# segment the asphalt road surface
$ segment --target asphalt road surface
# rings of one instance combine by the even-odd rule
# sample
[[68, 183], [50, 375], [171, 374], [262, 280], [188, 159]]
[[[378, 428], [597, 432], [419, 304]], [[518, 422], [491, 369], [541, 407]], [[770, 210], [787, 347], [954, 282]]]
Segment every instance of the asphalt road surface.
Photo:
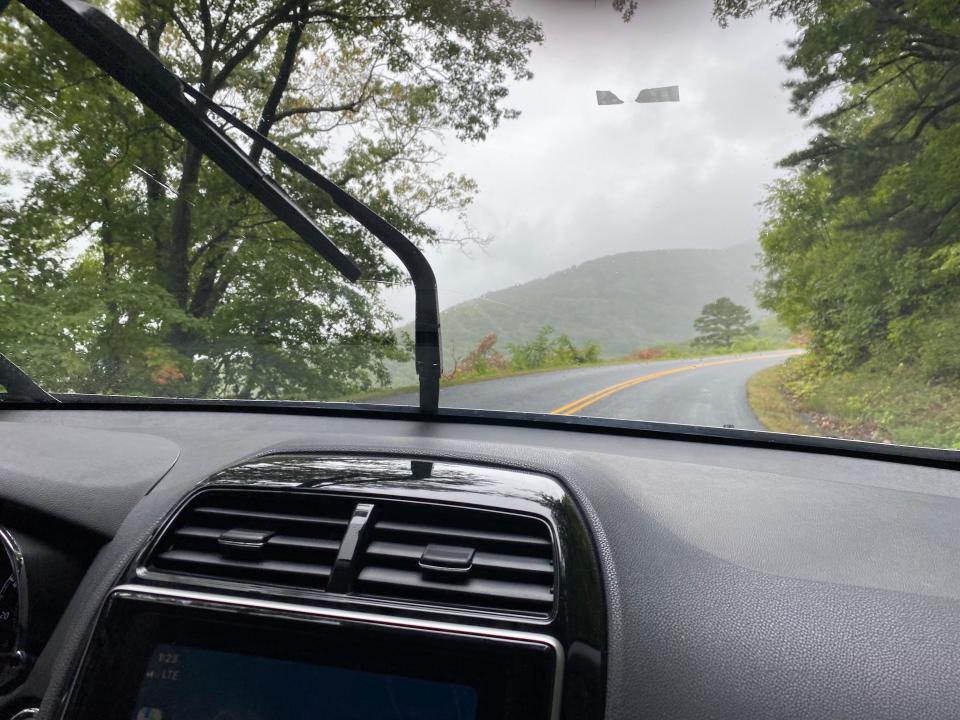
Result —
[[[799, 351], [776, 351], [772, 352], [623, 364], [539, 373], [466, 384], [442, 389], [440, 403], [442, 407], [491, 409], [541, 413], [549, 413], [715, 426], [731, 425], [743, 429], [764, 430], [747, 403], [746, 382], [756, 372], [780, 363]], [[416, 395], [409, 394], [389, 398], [379, 402], [417, 404]]]

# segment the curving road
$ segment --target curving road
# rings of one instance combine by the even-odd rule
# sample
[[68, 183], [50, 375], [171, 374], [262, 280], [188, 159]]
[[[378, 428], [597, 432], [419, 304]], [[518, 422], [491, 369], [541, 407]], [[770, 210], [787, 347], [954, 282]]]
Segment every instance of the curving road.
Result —
[[[476, 408], [529, 412], [586, 415], [601, 417], [714, 426], [730, 425], [744, 429], [764, 430], [747, 403], [746, 384], [749, 377], [760, 370], [778, 364], [801, 350], [690, 359], [632, 363], [531, 374], [467, 384], [442, 389], [440, 402], [443, 407]], [[381, 402], [416, 405], [416, 395], [409, 394], [392, 397]]]

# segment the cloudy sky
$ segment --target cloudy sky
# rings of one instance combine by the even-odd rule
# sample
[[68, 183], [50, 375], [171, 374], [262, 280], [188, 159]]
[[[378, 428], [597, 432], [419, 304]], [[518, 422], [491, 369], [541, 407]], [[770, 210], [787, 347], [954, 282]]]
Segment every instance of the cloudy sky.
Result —
[[[778, 159], [802, 145], [809, 132], [801, 120], [788, 112], [788, 94], [780, 87], [788, 75], [777, 59], [786, 52], [785, 42], [796, 32], [790, 24], [757, 17], [720, 29], [711, 16], [711, 0], [642, 0], [633, 21], [626, 25], [604, 0], [515, 0], [516, 12], [533, 16], [543, 23], [545, 42], [532, 53], [533, 80], [514, 85], [507, 103], [521, 111], [520, 119], [504, 122], [483, 144], [445, 142], [445, 168], [476, 178], [481, 189], [468, 217], [476, 233], [493, 239], [486, 248], [434, 249], [429, 254], [439, 277], [441, 306], [445, 308], [486, 292], [540, 277], [595, 257], [624, 251], [687, 247], [723, 247], [756, 239], [764, 186], [782, 172], [773, 167]], [[639, 89], [674, 84], [680, 85], [680, 103], [634, 104]], [[390, 303], [406, 320], [412, 316], [412, 292], [398, 290], [390, 295]], [[614, 91], [625, 104], [598, 107], [594, 93], [597, 89]]]

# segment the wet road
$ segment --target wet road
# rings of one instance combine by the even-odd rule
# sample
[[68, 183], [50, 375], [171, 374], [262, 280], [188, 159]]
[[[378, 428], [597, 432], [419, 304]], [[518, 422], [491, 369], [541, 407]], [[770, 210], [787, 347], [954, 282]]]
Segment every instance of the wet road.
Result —
[[[440, 406], [576, 415], [714, 426], [730, 425], [744, 429], [763, 429], [747, 403], [746, 385], [749, 378], [758, 371], [785, 361], [789, 357], [800, 352], [795, 350], [623, 364], [538, 373], [466, 384], [442, 389]], [[416, 397], [412, 394], [393, 397], [380, 402], [416, 404]]]

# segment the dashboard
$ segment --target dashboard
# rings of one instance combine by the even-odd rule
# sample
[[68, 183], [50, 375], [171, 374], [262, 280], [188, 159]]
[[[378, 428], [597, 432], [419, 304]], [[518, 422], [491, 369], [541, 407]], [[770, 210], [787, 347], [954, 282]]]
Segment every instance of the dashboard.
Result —
[[566, 426], [330, 413], [170, 407], [160, 408], [0, 410], [0, 573], [0, 719], [273, 720], [292, 718], [698, 718], [949, 718], [960, 705], [960, 479], [950, 454], [931, 461], [870, 455], [868, 447], [849, 442], [846, 452], [812, 451], [747, 432], [721, 442], [653, 430], [631, 433]]

